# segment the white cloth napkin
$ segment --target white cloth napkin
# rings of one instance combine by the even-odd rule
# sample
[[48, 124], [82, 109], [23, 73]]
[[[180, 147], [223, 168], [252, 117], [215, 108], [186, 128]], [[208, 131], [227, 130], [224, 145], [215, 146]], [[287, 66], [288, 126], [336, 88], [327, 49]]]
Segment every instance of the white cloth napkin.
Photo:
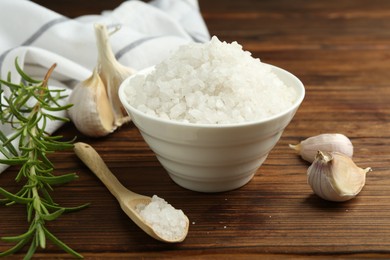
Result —
[[[97, 61], [97, 53], [93, 23], [102, 23], [108, 26], [121, 26], [121, 29], [110, 37], [110, 42], [117, 59], [120, 63], [138, 70], [157, 64], [179, 46], [193, 41], [200, 42], [208, 41], [210, 37], [206, 26], [201, 16], [197, 0], [156, 0], [146, 3], [136, 0], [126, 1], [114, 10], [105, 11], [98, 15], [87, 15], [72, 19], [63, 16], [46, 8], [25, 0], [0, 0], [0, 7], [1, 12], [0, 21], [0, 77], [4, 80], [10, 71], [14, 83], [20, 80], [14, 65], [17, 56], [19, 63], [29, 75], [38, 79], [42, 79], [50, 67], [56, 62], [57, 66], [49, 82], [49, 86], [66, 88], [70, 92], [76, 83], [89, 77]], [[7, 134], [11, 134], [12, 130], [5, 125], [1, 125], [1, 130]], [[51, 124], [48, 132], [53, 132], [62, 125]], [[7, 168], [7, 165], [0, 164], [0, 172]]]

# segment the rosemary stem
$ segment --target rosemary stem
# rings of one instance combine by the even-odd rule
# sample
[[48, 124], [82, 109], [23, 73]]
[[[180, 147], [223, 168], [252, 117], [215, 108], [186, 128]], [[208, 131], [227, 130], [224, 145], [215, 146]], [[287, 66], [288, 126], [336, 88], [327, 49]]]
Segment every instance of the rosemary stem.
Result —
[[[53, 174], [54, 166], [45, 155], [56, 151], [73, 148], [73, 141], [60, 141], [61, 137], [57, 136], [50, 137], [46, 129], [46, 121], [50, 120], [68, 122], [67, 118], [52, 116], [49, 111], [66, 111], [71, 105], [61, 106], [59, 100], [67, 97], [61, 94], [62, 90], [53, 90], [48, 88], [48, 80], [56, 65], [51, 67], [42, 81], [31, 79], [21, 68], [15, 60], [16, 69], [21, 76], [23, 80], [17, 84], [0, 79], [0, 94], [4, 87], [8, 87], [11, 93], [4, 98], [0, 98], [0, 122], [8, 125], [16, 131], [9, 137], [0, 130], [0, 152], [6, 157], [1, 162], [9, 165], [20, 166], [19, 172], [15, 178], [16, 182], [26, 181], [21, 190], [13, 194], [0, 187], [0, 195], [6, 198], [1, 200], [8, 206], [19, 204], [27, 205], [27, 219], [30, 224], [28, 231], [21, 235], [1, 238], [7, 241], [16, 243], [16, 245], [5, 251], [0, 253], [0, 257], [10, 255], [22, 249], [26, 244], [31, 243], [24, 259], [30, 259], [38, 247], [46, 248], [46, 238], [75, 257], [82, 258], [82, 256], [69, 247], [50, 232], [45, 226], [45, 222], [55, 220], [64, 213], [74, 211], [84, 208], [89, 204], [71, 208], [63, 207], [54, 202], [50, 194], [53, 185], [60, 185], [74, 180], [78, 175], [72, 174], [57, 176]], [[16, 145], [14, 140], [19, 140]]]

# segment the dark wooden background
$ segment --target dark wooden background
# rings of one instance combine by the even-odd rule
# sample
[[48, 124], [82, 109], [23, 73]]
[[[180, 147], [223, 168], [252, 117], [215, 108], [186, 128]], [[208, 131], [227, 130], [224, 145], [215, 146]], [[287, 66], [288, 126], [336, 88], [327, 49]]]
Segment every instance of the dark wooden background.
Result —
[[[176, 207], [184, 210], [191, 222], [188, 238], [182, 244], [170, 245], [156, 241], [144, 234], [122, 211], [111, 194], [71, 151], [56, 154], [53, 158], [59, 173], [76, 172], [80, 178], [68, 185], [56, 188], [54, 194], [56, 200], [66, 207], [88, 202], [92, 203], [90, 207], [82, 211], [65, 215], [48, 226], [53, 233], [88, 259], [175, 257], [226, 259], [267, 257], [272, 258], [338, 257], [343, 258], [390, 258], [390, 252], [390, 79], [390, 1], [342, 0], [338, 1], [280, 0], [265, 1], [249, 0], [200, 0], [201, 11], [211, 34], [229, 42], [237, 41], [263, 61], [289, 70], [303, 81], [307, 92], [304, 102], [277, 145], [251, 182], [237, 191], [214, 194], [204, 194], [186, 190], [173, 183], [142, 139], [134, 125], [130, 124], [111, 135], [100, 139], [89, 139], [81, 136], [70, 123], [57, 132], [68, 137], [77, 136], [79, 141], [87, 142], [94, 146], [123, 184], [136, 192], [148, 195], [158, 194]], [[356, 199], [343, 203], [334, 203], [323, 201], [313, 194], [306, 182], [306, 170], [309, 165], [300, 159], [288, 146], [310, 136], [332, 132], [342, 133], [351, 138], [355, 148], [354, 160], [360, 167], [373, 167], [367, 178], [366, 186]], [[113, 9], [123, 1], [78, 1], [74, 0], [60, 1], [36, 0], [37, 3], [70, 17], [100, 12], [105, 9]], [[26, 229], [25, 210], [22, 206], [0, 207], [0, 236], [17, 235]], [[35, 257], [49, 259], [70, 257], [50, 243], [45, 251], [40, 251]], [[17, 170], [12, 168], [0, 175], [0, 187], [15, 189], [14, 177]], [[9, 245], [0, 241], [0, 251], [4, 251]], [[16, 257], [22, 258], [23, 252]]]

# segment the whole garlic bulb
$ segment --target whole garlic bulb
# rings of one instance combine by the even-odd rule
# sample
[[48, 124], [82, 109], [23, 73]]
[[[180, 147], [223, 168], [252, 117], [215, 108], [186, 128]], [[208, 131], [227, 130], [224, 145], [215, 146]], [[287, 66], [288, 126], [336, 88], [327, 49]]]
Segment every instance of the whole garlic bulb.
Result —
[[110, 103], [107, 96], [106, 89], [98, 74], [97, 69], [94, 69], [92, 76], [76, 85], [69, 98], [69, 103], [74, 104], [68, 111], [69, 116], [79, 131], [87, 136], [96, 137], [104, 136], [112, 132], [116, 129], [116, 125], [114, 123], [114, 115], [112, 111]]
[[87, 79], [76, 86], [71, 95], [69, 101], [73, 106], [69, 111], [69, 116], [79, 131], [85, 135], [93, 137], [101, 137], [113, 132], [121, 125], [131, 120], [126, 111], [121, 104], [118, 93], [119, 87], [123, 80], [133, 74], [134, 70], [128, 67], [121, 65], [116, 59], [109, 43], [109, 36], [106, 26], [101, 24], [95, 24], [95, 31], [98, 54], [98, 62], [91, 76]]
[[342, 153], [351, 158], [352, 158], [353, 154], [353, 147], [352, 143], [349, 138], [342, 134], [336, 133], [332, 133], [330, 134], [321, 134], [316, 136], [310, 137], [302, 141], [296, 145], [288, 145], [292, 148], [295, 149], [302, 158], [303, 159], [311, 163], [313, 162], [318, 151], [333, 152], [338, 152]]
[[307, 173], [308, 183], [316, 194], [323, 199], [331, 201], [345, 201], [354, 198], [362, 189], [365, 184], [366, 177], [366, 173], [372, 169], [370, 168], [363, 169], [356, 166], [356, 165], [351, 158], [341, 153], [335, 152], [326, 152], [318, 151], [314, 161], [308, 169]]

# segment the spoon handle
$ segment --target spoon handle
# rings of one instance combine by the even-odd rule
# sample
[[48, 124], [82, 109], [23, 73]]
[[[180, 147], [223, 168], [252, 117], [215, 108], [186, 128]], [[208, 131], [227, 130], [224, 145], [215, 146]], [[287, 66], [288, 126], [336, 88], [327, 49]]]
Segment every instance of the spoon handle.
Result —
[[103, 183], [116, 198], [120, 201], [125, 197], [131, 195], [137, 195], [123, 186], [113, 174], [109, 169], [103, 160], [93, 147], [85, 143], [79, 142], [74, 144], [74, 150], [76, 154], [88, 167]]

